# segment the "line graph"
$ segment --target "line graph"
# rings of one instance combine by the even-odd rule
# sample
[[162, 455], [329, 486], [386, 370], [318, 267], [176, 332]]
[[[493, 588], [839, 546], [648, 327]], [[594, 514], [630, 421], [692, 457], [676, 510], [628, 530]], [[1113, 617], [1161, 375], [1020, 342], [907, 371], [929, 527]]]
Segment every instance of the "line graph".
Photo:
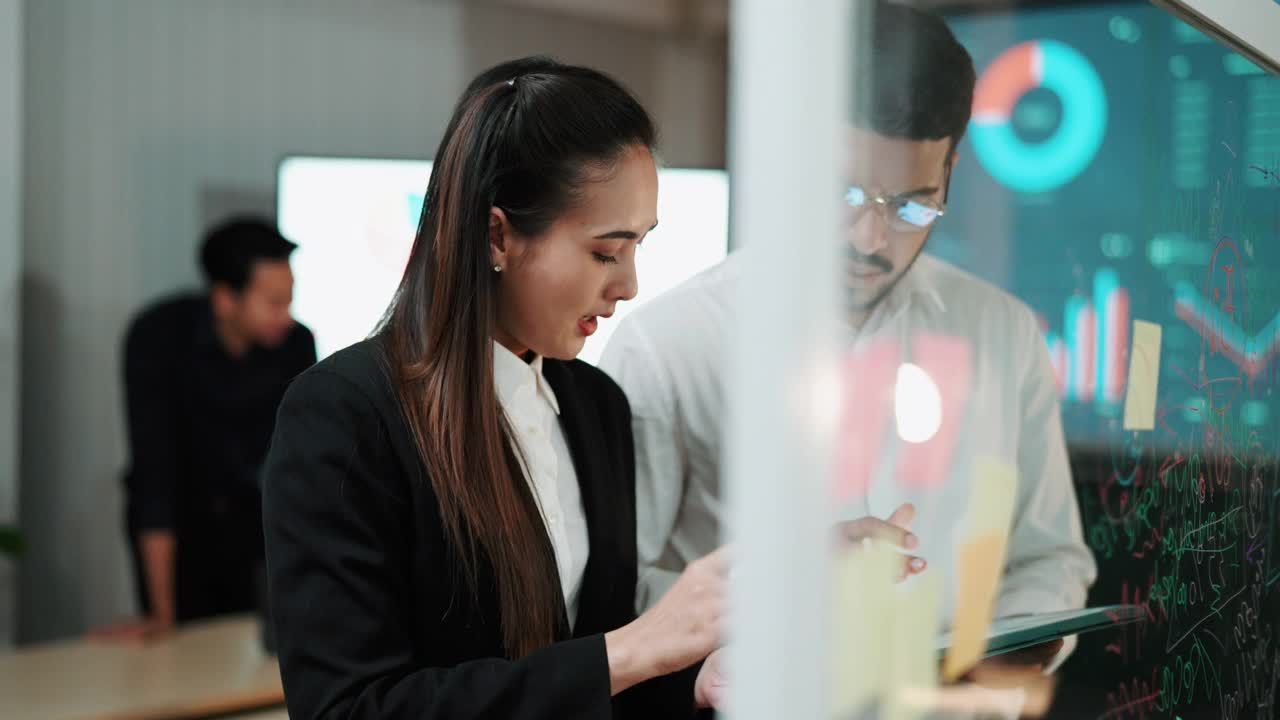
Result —
[[1175, 312], [1178, 317], [1210, 343], [1212, 352], [1221, 353], [1238, 366], [1251, 380], [1261, 373], [1280, 351], [1280, 315], [1275, 316], [1257, 333], [1251, 335], [1236, 322], [1228, 313], [1232, 308], [1229, 304], [1223, 307], [1207, 299], [1189, 282], [1179, 282], [1175, 288]]

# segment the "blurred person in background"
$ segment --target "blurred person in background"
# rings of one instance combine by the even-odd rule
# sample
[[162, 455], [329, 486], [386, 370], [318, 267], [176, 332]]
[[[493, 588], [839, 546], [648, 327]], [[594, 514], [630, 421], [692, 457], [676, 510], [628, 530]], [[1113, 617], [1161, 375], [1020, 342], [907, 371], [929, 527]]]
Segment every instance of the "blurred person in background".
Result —
[[[1055, 381], [1047, 350], [1031, 308], [1007, 293], [923, 251], [936, 221], [944, 214], [958, 145], [969, 121], [976, 79], [972, 59], [940, 17], [902, 5], [878, 1], [869, 10], [869, 30], [858, 44], [856, 97], [848, 130], [844, 288], [842, 351], [865, 347], [871, 340], [933, 334], [962, 340], [972, 353], [973, 378], [960, 449], [980, 448], [1016, 469], [1018, 481], [1007, 559], [997, 601], [997, 616], [1081, 608], [1097, 570], [1084, 539], [1065, 446]], [[618, 327], [602, 357], [600, 366], [620, 384], [631, 402], [637, 458], [637, 501], [640, 562], [639, 609], [657, 603], [686, 563], [721, 543], [725, 367], [747, 249], [633, 312]], [[934, 489], [904, 488], [891, 476], [880, 475], [841, 512], [845, 517], [886, 516], [896, 526], [924, 520], [913, 549], [935, 570], [954, 580], [953, 535], [940, 524], [966, 503], [971, 464], [952, 457]], [[974, 675], [1040, 672], [1058, 665], [1071, 649], [1058, 641], [984, 661]], [[868, 521], [864, 518], [844, 525], [846, 534]]]
[[289, 715], [298, 718], [680, 718], [718, 701], [717, 648], [721, 639], [725, 561], [721, 551], [693, 561], [657, 605], [637, 618], [634, 458], [627, 398], [604, 373], [575, 358], [602, 319], [637, 292], [636, 249], [656, 223], [655, 129], [646, 110], [614, 80], [596, 71], [535, 57], [498, 65], [475, 78], [457, 105], [437, 151], [419, 227], [401, 284], [380, 328], [371, 338], [332, 355], [297, 379], [283, 400], [264, 479], [264, 513], [271, 606]]
[[143, 617], [94, 631], [101, 638], [146, 638], [167, 631], [179, 622], [258, 610], [263, 547], [259, 480], [280, 402], [290, 381], [317, 360], [312, 333], [290, 316], [294, 280], [288, 260], [295, 247], [266, 220], [246, 217], [230, 219], [207, 233], [199, 256], [207, 286], [204, 292], [167, 298], [143, 310], [130, 325], [124, 347], [124, 382], [131, 464], [126, 476], [127, 503], [126, 520]]

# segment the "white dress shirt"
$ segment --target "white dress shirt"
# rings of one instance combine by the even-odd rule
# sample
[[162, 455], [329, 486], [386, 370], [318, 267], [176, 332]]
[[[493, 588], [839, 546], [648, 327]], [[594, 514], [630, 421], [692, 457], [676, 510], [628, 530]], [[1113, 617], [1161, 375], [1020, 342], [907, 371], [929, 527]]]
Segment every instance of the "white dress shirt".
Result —
[[[1005, 570], [997, 601], [996, 616], [1080, 608], [1097, 571], [1084, 539], [1068, 463], [1053, 372], [1036, 319], [1027, 305], [995, 287], [924, 253], [858, 331], [843, 339], [847, 350], [886, 336], [906, 339], [920, 333], [938, 333], [966, 340], [972, 348], [973, 383], [947, 476], [929, 489], [905, 487], [894, 478], [894, 462], [880, 462], [863, 491], [855, 493], [838, 515], [848, 519], [868, 515], [886, 518], [901, 502], [913, 502], [918, 510], [913, 528], [922, 543], [916, 552], [929, 562], [929, 572], [942, 573], [946, 582], [942, 622], [948, 623], [952, 612], [956, 570], [954, 557], [969, 492], [972, 460], [979, 455], [993, 456], [1016, 467], [1019, 480]], [[637, 464], [637, 522], [640, 571], [637, 604], [640, 609], [650, 606], [667, 590], [686, 564], [720, 546], [722, 441], [725, 401], [724, 370], [746, 249], [632, 313], [620, 323], [599, 364], [625, 390], [632, 408]], [[896, 448], [884, 447], [885, 457], [892, 457]]]
[[559, 407], [555, 394], [542, 375], [543, 358], [539, 356], [528, 364], [500, 344], [494, 342], [494, 372], [498, 399], [514, 434], [512, 439], [537, 502], [555, 553], [558, 574], [570, 625], [575, 623], [578, 606], [578, 598], [589, 553], [589, 541], [578, 481], [563, 431], [558, 419]]

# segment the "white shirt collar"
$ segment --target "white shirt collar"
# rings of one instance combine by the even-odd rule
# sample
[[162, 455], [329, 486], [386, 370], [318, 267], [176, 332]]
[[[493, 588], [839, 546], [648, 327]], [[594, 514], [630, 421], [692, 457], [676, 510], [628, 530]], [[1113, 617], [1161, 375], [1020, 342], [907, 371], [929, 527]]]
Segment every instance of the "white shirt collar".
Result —
[[542, 356], [536, 356], [531, 362], [527, 363], [495, 340], [493, 344], [494, 364], [494, 379], [500, 402], [505, 407], [510, 408], [519, 407], [519, 397], [522, 393], [531, 391], [542, 397], [548, 404], [557, 416], [561, 413], [555, 393], [542, 375], [543, 361]]
[[931, 303], [936, 310], [943, 312], [947, 311], [947, 306], [931, 277], [937, 264], [936, 259], [922, 251], [915, 262], [904, 274], [886, 300], [904, 304], [913, 301], [921, 300]]
[[947, 312], [947, 305], [938, 291], [933, 276], [938, 261], [923, 252], [888, 293], [871, 311], [862, 324], [856, 328], [848, 324], [841, 324], [847, 341], [856, 342], [858, 338], [867, 338], [878, 335], [883, 329], [898, 320], [905, 313], [931, 310], [941, 313]]

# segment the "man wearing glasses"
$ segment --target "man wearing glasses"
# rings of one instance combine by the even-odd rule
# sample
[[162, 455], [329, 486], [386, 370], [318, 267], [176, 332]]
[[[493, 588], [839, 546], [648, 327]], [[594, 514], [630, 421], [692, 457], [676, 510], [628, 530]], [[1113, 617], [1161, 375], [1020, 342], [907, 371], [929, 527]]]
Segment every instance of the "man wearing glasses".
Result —
[[[868, 72], [862, 70], [848, 138], [845, 292], [846, 349], [852, 352], [883, 337], [905, 347], [909, 338], [932, 335], [959, 339], [970, 350], [971, 379], [966, 381], [968, 402], [953, 451], [928, 487], [905, 486], [894, 475], [892, 462], [885, 462], [841, 511], [845, 517], [880, 517], [905, 527], [918, 517], [918, 546], [910, 548], [955, 587], [954, 551], [976, 454], [993, 456], [1016, 469], [1018, 479], [1008, 552], [995, 609], [996, 617], [1082, 608], [1097, 570], [1082, 533], [1066, 452], [1055, 382], [1047, 350], [1032, 310], [1008, 294], [922, 251], [934, 225], [945, 213], [951, 170], [971, 112], [975, 75], [971, 58], [940, 18], [911, 8], [878, 2], [872, 15]], [[637, 459], [638, 541], [641, 568], [638, 606], [653, 605], [686, 564], [720, 545], [722, 441], [725, 414], [724, 367], [743, 263], [747, 249], [627, 316], [614, 334], [600, 364], [626, 391], [632, 407]], [[1058, 665], [1070, 650], [1060, 641], [986, 662], [979, 670], [1046, 670]], [[875, 448], [891, 456], [894, 448]]]

